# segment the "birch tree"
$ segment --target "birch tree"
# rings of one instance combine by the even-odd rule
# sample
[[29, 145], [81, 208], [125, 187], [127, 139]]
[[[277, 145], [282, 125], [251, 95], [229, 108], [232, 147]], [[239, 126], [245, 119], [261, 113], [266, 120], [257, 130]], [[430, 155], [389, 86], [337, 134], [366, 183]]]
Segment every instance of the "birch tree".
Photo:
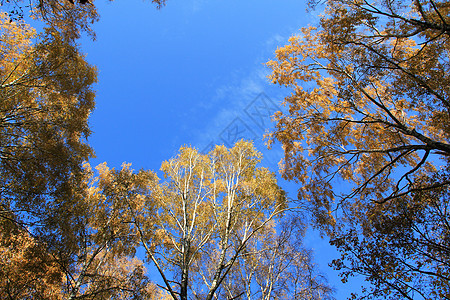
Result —
[[[120, 203], [128, 206], [128, 212], [121, 214], [121, 218], [134, 233], [135, 239], [144, 247], [148, 261], [161, 276], [163, 284], [160, 286], [171, 299], [216, 299], [221, 298], [225, 283], [250, 247], [263, 236], [265, 232], [273, 230], [274, 221], [280, 218], [288, 208], [288, 203], [284, 193], [278, 185], [274, 174], [264, 168], [258, 166], [261, 156], [250, 142], [240, 141], [231, 149], [219, 145], [208, 154], [203, 154], [190, 147], [181, 147], [179, 153], [176, 157], [162, 163], [161, 169], [165, 178], [160, 182], [152, 172], [142, 170], [136, 173], [126, 167], [119, 171], [109, 170], [101, 173], [99, 177], [100, 194], [112, 187], [122, 186], [122, 192], [110, 194], [111, 203]], [[145, 173], [152, 178], [145, 195], [137, 181], [123, 179], [126, 172], [130, 179]], [[239, 297], [242, 291], [228, 297]], [[109, 182], [104, 178], [113, 178]], [[122, 182], [128, 182], [126, 187]]]

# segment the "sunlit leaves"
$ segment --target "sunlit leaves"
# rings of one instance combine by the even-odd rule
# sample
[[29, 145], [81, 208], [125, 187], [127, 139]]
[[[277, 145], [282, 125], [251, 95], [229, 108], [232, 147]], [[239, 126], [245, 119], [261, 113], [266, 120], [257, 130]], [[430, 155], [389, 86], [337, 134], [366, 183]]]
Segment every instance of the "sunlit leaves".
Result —
[[[303, 29], [301, 35], [290, 38], [289, 44], [276, 50], [276, 59], [267, 63], [273, 72], [270, 78], [274, 83], [290, 87], [293, 94], [284, 100], [289, 112], [276, 114], [277, 128], [271, 137], [282, 142], [285, 154], [282, 170], [285, 178], [300, 181], [299, 199], [309, 203], [317, 224], [333, 238], [333, 242], [344, 252], [348, 263], [337, 262], [335, 266], [345, 266], [353, 272], [365, 274], [374, 284], [373, 295], [400, 295], [407, 297], [436, 293], [447, 280], [441, 273], [416, 269], [409, 264], [429, 257], [433, 258], [422, 263], [426, 268], [438, 270], [433, 265], [441, 260], [448, 269], [448, 261], [418, 246], [413, 248], [407, 245], [426, 244], [431, 240], [424, 236], [425, 226], [421, 220], [411, 217], [421, 213], [413, 208], [423, 206], [428, 219], [443, 231], [448, 217], [437, 212], [446, 210], [446, 192], [441, 194], [438, 204], [423, 202], [425, 198], [412, 195], [439, 189], [449, 189], [445, 171], [438, 172], [439, 166], [445, 166], [450, 152], [448, 123], [449, 93], [449, 4], [445, 1], [327, 1], [319, 27]], [[397, 227], [402, 234], [411, 231], [412, 235], [390, 235], [381, 228]], [[448, 243], [442, 236], [434, 240], [443, 248]], [[389, 256], [383, 268], [378, 260]], [[388, 217], [394, 206], [397, 217]], [[385, 220], [381, 224], [367, 220]], [[425, 283], [415, 285], [418, 278]], [[410, 217], [411, 222], [400, 225]], [[412, 201], [415, 205], [405, 205]]]
[[203, 295], [205, 299], [211, 299], [221, 293], [224, 280], [233, 271], [236, 260], [247, 251], [249, 243], [258, 243], [263, 241], [264, 231], [273, 230], [274, 220], [280, 218], [288, 207], [287, 200], [284, 193], [277, 184], [274, 174], [258, 166], [261, 156], [250, 142], [240, 141], [231, 149], [219, 145], [206, 155], [191, 147], [181, 147], [177, 156], [162, 163], [161, 170], [165, 176], [161, 183], [154, 173], [142, 170], [136, 173], [125, 163], [120, 171], [110, 169], [104, 164], [97, 167], [98, 175], [91, 183], [89, 200], [93, 208], [98, 212], [93, 220], [95, 235], [100, 234], [103, 227], [126, 239], [126, 246], [134, 250], [137, 243], [144, 246], [149, 263], [153, 264], [163, 278], [165, 291], [176, 299], [186, 299], [193, 295]]
[[31, 298], [56, 300], [61, 298], [61, 283], [63, 275], [58, 265], [44, 247], [27, 232], [16, 224], [6, 219], [2, 218], [0, 222], [2, 228], [0, 238], [0, 297], [4, 299], [22, 299]]
[[[240, 141], [231, 150], [223, 146], [218, 146], [208, 154], [202, 154], [193, 148], [182, 147], [177, 157], [163, 163], [161, 169], [164, 173], [166, 183], [162, 185], [162, 192], [157, 213], [159, 235], [164, 236], [164, 242], [155, 248], [154, 252], [147, 255], [160, 258], [163, 269], [173, 270], [176, 276], [174, 280], [180, 283], [180, 299], [187, 297], [188, 285], [194, 294], [205, 290], [205, 299], [211, 299], [220, 287], [222, 282], [249, 240], [253, 239], [253, 235], [263, 230], [268, 222], [286, 207], [286, 201], [272, 174], [263, 168], [256, 168], [261, 156], [251, 143]], [[206, 266], [197, 264], [205, 259], [210, 261]]]
[[10, 22], [4, 17], [1, 25], [2, 43], [2, 62], [0, 94], [1, 99], [0, 110], [0, 119], [1, 131], [0, 136], [2, 195], [3, 201], [11, 197], [17, 209], [38, 214], [46, 207], [40, 204], [59, 196], [69, 198], [72, 191], [69, 183], [81, 171], [81, 163], [92, 155], [92, 151], [85, 141], [90, 132], [87, 124], [87, 120], [94, 106], [94, 94], [90, 86], [96, 79], [96, 70], [86, 63], [73, 44], [63, 41], [57, 33], [50, 30], [43, 34], [35, 44], [31, 45], [31, 38], [36, 34], [26, 24]]
[[[23, 237], [14, 246], [19, 256], [21, 251], [28, 251], [29, 262], [24, 261], [25, 265], [40, 257], [46, 257], [52, 267], [58, 266], [60, 274], [65, 272], [63, 266], [69, 268], [73, 262], [73, 253], [79, 250], [81, 240], [76, 236], [83, 232], [83, 213], [82, 162], [92, 156], [92, 150], [85, 142], [90, 133], [87, 120], [94, 106], [94, 93], [91, 86], [96, 80], [96, 72], [79, 53], [76, 44], [68, 40], [64, 40], [58, 32], [49, 28], [39, 35], [22, 21], [12, 22], [3, 13], [0, 20], [0, 163], [0, 213], [2, 232], [9, 226], [9, 222], [17, 227], [16, 238]], [[10, 268], [20, 270], [21, 261], [11, 260]], [[62, 281], [53, 282], [52, 289], [59, 287], [61, 292]], [[37, 272], [40, 281], [44, 282], [46, 274]], [[32, 285], [37, 292], [44, 286]], [[19, 279], [10, 281], [20, 284]]]

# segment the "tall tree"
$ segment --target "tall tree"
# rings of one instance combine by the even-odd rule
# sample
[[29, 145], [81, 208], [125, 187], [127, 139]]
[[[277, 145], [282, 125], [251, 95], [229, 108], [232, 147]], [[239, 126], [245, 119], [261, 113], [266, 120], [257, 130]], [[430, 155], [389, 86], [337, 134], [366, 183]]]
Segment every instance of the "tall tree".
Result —
[[[3, 259], [0, 265], [0, 272], [4, 280], [0, 280], [0, 298], [19, 299], [30, 297], [38, 299], [50, 299], [90, 297], [104, 297], [125, 299], [155, 296], [143, 270], [142, 263], [132, 257], [132, 252], [121, 250], [117, 235], [106, 235], [102, 233], [111, 229], [111, 224], [96, 219], [100, 211], [92, 211], [89, 205], [89, 189], [86, 183], [86, 171], [82, 167], [82, 163], [94, 155], [86, 141], [90, 133], [87, 120], [94, 107], [94, 92], [91, 87], [96, 80], [96, 69], [86, 62], [76, 41], [83, 31], [93, 35], [90, 25], [99, 18], [92, 2], [84, 1], [79, 2], [52, 0], [26, 1], [6, 1], [0, 3], [7, 12], [0, 14], [0, 252]], [[44, 22], [45, 26], [40, 35], [24, 22], [25, 12], [30, 11], [30, 16]]]
[[333, 262], [336, 267], [343, 270], [344, 278], [355, 273], [363, 274], [373, 285], [365, 291], [365, 296], [392, 298], [403, 297], [411, 299], [450, 298], [449, 219], [448, 209], [450, 138], [449, 122], [450, 94], [449, 60], [450, 6], [449, 1], [419, 0], [403, 1], [325, 0], [325, 8], [318, 28], [304, 28], [301, 35], [292, 37], [289, 44], [277, 50], [276, 60], [267, 63], [272, 70], [271, 81], [292, 88], [292, 93], [284, 102], [290, 109], [286, 112], [277, 112], [276, 117], [277, 126], [270, 141], [279, 140], [286, 152], [282, 170], [285, 178], [299, 182], [302, 186], [298, 195], [299, 200], [309, 203], [316, 225], [331, 237], [331, 241], [342, 253], [342, 257]]
[[94, 93], [91, 88], [96, 78], [96, 70], [85, 62], [73, 41], [63, 39], [58, 32], [48, 29], [42, 35], [36, 36], [35, 31], [22, 22], [10, 22], [6, 15], [2, 15], [0, 51], [1, 55], [0, 118], [0, 206], [0, 226], [1, 232], [0, 245], [1, 265], [0, 297], [11, 299], [20, 299], [31, 297], [38, 299], [68, 299], [93, 298], [138, 299], [157, 295], [145, 274], [142, 263], [133, 257], [134, 248], [120, 246], [124, 241], [121, 226], [106, 221], [105, 215], [118, 213], [104, 206], [92, 206], [92, 186], [88, 186], [91, 170], [82, 168], [82, 163], [92, 156], [92, 150], [86, 143], [89, 132], [87, 120], [94, 105]]
[[80, 180], [82, 172], [81, 163], [92, 156], [92, 149], [85, 143], [89, 132], [87, 120], [94, 106], [94, 93], [91, 88], [96, 79], [96, 70], [86, 62], [75, 46], [61, 39], [57, 32], [48, 29], [33, 45], [30, 40], [35, 37], [34, 31], [23, 23], [10, 22], [3, 14], [0, 23], [1, 84], [0, 89], [0, 202], [2, 216], [41, 233], [55, 231], [64, 231], [64, 220], [74, 220], [69, 214], [76, 215], [77, 199], [73, 184]]
[[[5, 13], [0, 15], [0, 220], [1, 230], [4, 235], [1, 246], [5, 249], [15, 248], [22, 244], [24, 249], [13, 249], [20, 256], [23, 250], [27, 253], [28, 261], [32, 263], [34, 252], [36, 261], [52, 259], [47, 265], [55, 267], [55, 261], [60, 265], [73, 259], [70, 255], [56, 259], [54, 255], [76, 251], [80, 244], [76, 237], [83, 227], [78, 218], [83, 212], [84, 205], [77, 187], [83, 180], [82, 162], [91, 157], [93, 153], [86, 140], [90, 133], [87, 120], [94, 106], [94, 93], [91, 86], [96, 80], [96, 70], [85, 61], [74, 42], [63, 38], [58, 31], [47, 29], [40, 35], [22, 21], [12, 22]], [[15, 258], [10, 260], [7, 267], [13, 270], [21, 270], [22, 260]], [[46, 286], [39, 286], [39, 282], [47, 280], [42, 278], [33, 285], [38, 291]], [[22, 278], [24, 280], [34, 278], [31, 276]]]
[[[275, 234], [265, 241], [265, 233], [275, 231], [275, 220], [281, 218], [288, 205], [283, 191], [278, 187], [274, 175], [266, 169], [257, 166], [261, 156], [249, 142], [240, 141], [231, 150], [223, 146], [218, 146], [208, 154], [202, 154], [193, 148], [182, 147], [177, 157], [163, 163], [161, 168], [165, 179], [161, 184], [154, 173], [141, 170], [136, 174], [126, 165], [119, 171], [103, 167], [99, 169], [98, 192], [109, 205], [127, 208], [120, 216], [121, 223], [129, 224], [132, 235], [145, 249], [148, 261], [153, 264], [162, 277], [164, 283], [162, 287], [172, 299], [206, 299], [229, 298], [237, 299], [246, 293], [245, 286], [239, 284], [238, 273], [250, 266], [250, 255], [256, 260], [258, 253], [273, 251], [276, 261], [266, 262], [281, 268], [280, 263], [285, 263], [282, 256], [295, 251], [285, 244], [277, 246]], [[290, 278], [275, 275], [271, 280], [277, 284]], [[257, 294], [251, 294], [249, 299], [258, 299]], [[296, 262], [304, 268], [307, 261]], [[265, 242], [267, 247], [255, 249]], [[304, 253], [299, 250], [296, 259]], [[150, 180], [144, 184], [143, 177]], [[258, 278], [262, 278], [263, 274], [259, 272]]]

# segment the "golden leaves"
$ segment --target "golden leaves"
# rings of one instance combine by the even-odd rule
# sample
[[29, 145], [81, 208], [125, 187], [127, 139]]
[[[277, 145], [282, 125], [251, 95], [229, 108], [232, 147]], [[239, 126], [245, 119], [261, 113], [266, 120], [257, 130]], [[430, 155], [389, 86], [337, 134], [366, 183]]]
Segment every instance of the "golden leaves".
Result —
[[[125, 163], [120, 171], [108, 168], [105, 164], [98, 165], [96, 177], [88, 165], [84, 168], [88, 177], [91, 226], [97, 244], [107, 241], [116, 254], [126, 253], [138, 243], [145, 247], [148, 259], [153, 261], [162, 276], [170, 293], [172, 288], [166, 279], [166, 269], [183, 274], [178, 284], [186, 286], [188, 281], [196, 281], [207, 272], [212, 272], [208, 278], [205, 277], [199, 287], [208, 287], [209, 299], [232, 267], [234, 262], [249, 241], [255, 239], [273, 224], [272, 220], [282, 215], [288, 206], [286, 196], [277, 184], [274, 174], [265, 169], [256, 166], [262, 158], [251, 142], [240, 141], [231, 149], [217, 145], [210, 153], [203, 154], [190, 147], [181, 147], [178, 156], [162, 163], [161, 170], [165, 175], [161, 183], [153, 172], [140, 170], [137, 174]], [[210, 270], [199, 263], [207, 259]], [[190, 272], [199, 268], [197, 273]]]
[[[317, 225], [332, 237], [342, 238], [343, 243], [338, 243], [350, 262], [347, 266], [353, 272], [373, 274], [369, 278], [381, 286], [374, 291], [384, 293], [390, 288], [382, 289], [383, 274], [406, 274], [402, 278], [408, 283], [412, 276], [427, 278], [424, 274], [406, 265], [406, 260], [421, 261], [423, 257], [409, 248], [407, 241], [428, 244], [422, 239], [415, 239], [408, 235], [411, 231], [419, 235], [427, 231], [421, 220], [414, 219], [414, 210], [404, 203], [420, 200], [416, 197], [410, 200], [409, 195], [448, 186], [447, 177], [439, 173], [435, 166], [444, 165], [450, 151], [448, 130], [449, 82], [448, 28], [443, 27], [449, 19], [448, 4], [444, 1], [416, 1], [404, 2], [328, 1], [318, 29], [305, 28], [302, 35], [291, 38], [289, 44], [275, 51], [276, 59], [267, 64], [272, 70], [271, 81], [287, 87], [293, 92], [283, 101], [289, 111], [276, 114], [276, 130], [269, 137], [281, 141], [285, 153], [283, 177], [302, 183], [298, 198], [309, 204]], [[377, 232], [367, 220], [383, 219], [385, 224], [398, 224], [405, 215], [413, 220], [406, 226], [400, 226], [396, 237], [385, 237], [386, 232]], [[371, 272], [364, 264], [376, 269], [379, 257], [389, 257], [389, 264], [398, 266], [383, 273]], [[382, 218], [391, 208], [396, 206], [398, 218]], [[438, 219], [438, 213], [431, 209], [431, 204], [424, 204], [430, 217]], [[440, 178], [438, 182], [422, 184], [423, 178]], [[442, 258], [430, 253], [433, 259], [427, 263], [431, 266]], [[437, 248], [446, 246], [446, 240], [440, 239]], [[438, 287], [438, 283], [430, 285], [430, 291]], [[395, 251], [406, 251], [405, 258]], [[398, 290], [406, 290], [406, 286], [399, 285]], [[444, 192], [440, 197], [444, 201], [447, 197]], [[435, 225], [443, 230], [447, 226]], [[350, 248], [355, 255], [347, 254]], [[369, 258], [361, 263], [364, 256]], [[387, 280], [394, 280], [394, 275]]]
[[[2, 59], [2, 63], [0, 66], [2, 77], [8, 78], [9, 84], [19, 79], [19, 75], [28, 68], [27, 59], [31, 54], [32, 48], [31, 49], [32, 40], [36, 35], [36, 31], [28, 25], [22, 22], [11, 22], [5, 13], [0, 13], [0, 34], [2, 38], [0, 44], [0, 52]], [[8, 82], [2, 82], [2, 86], [8, 83]]]
[[27, 232], [9, 220], [2, 219], [1, 223], [2, 229], [0, 236], [0, 297], [5, 298], [29, 298], [62, 299], [60, 292], [60, 284], [62, 277], [62, 273], [57, 262], [52, 257], [40, 243], [36, 240]]

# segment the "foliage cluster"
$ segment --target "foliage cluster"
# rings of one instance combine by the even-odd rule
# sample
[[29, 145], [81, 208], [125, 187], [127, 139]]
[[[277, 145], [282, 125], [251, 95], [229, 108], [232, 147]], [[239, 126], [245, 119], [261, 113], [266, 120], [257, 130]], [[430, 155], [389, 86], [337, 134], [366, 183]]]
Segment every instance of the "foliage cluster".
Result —
[[449, 137], [450, 82], [449, 71], [450, 2], [446, 1], [422, 0], [405, 1], [387, 0], [339, 0], [324, 2], [324, 13], [317, 28], [304, 28], [301, 35], [292, 37], [289, 44], [277, 50], [275, 60], [267, 62], [272, 71], [271, 79], [274, 83], [289, 87], [293, 93], [284, 102], [289, 108], [288, 112], [276, 114], [276, 129], [271, 138], [282, 143], [285, 153], [282, 170], [284, 177], [301, 183], [297, 199], [308, 204], [313, 214], [314, 224], [330, 237], [331, 243], [341, 251], [342, 257], [333, 261], [333, 265], [342, 272], [344, 282], [350, 275], [361, 274], [372, 284], [361, 297], [393, 299], [400, 297], [411, 299], [446, 299], [450, 297], [449, 222], [449, 164], [450, 150]]

